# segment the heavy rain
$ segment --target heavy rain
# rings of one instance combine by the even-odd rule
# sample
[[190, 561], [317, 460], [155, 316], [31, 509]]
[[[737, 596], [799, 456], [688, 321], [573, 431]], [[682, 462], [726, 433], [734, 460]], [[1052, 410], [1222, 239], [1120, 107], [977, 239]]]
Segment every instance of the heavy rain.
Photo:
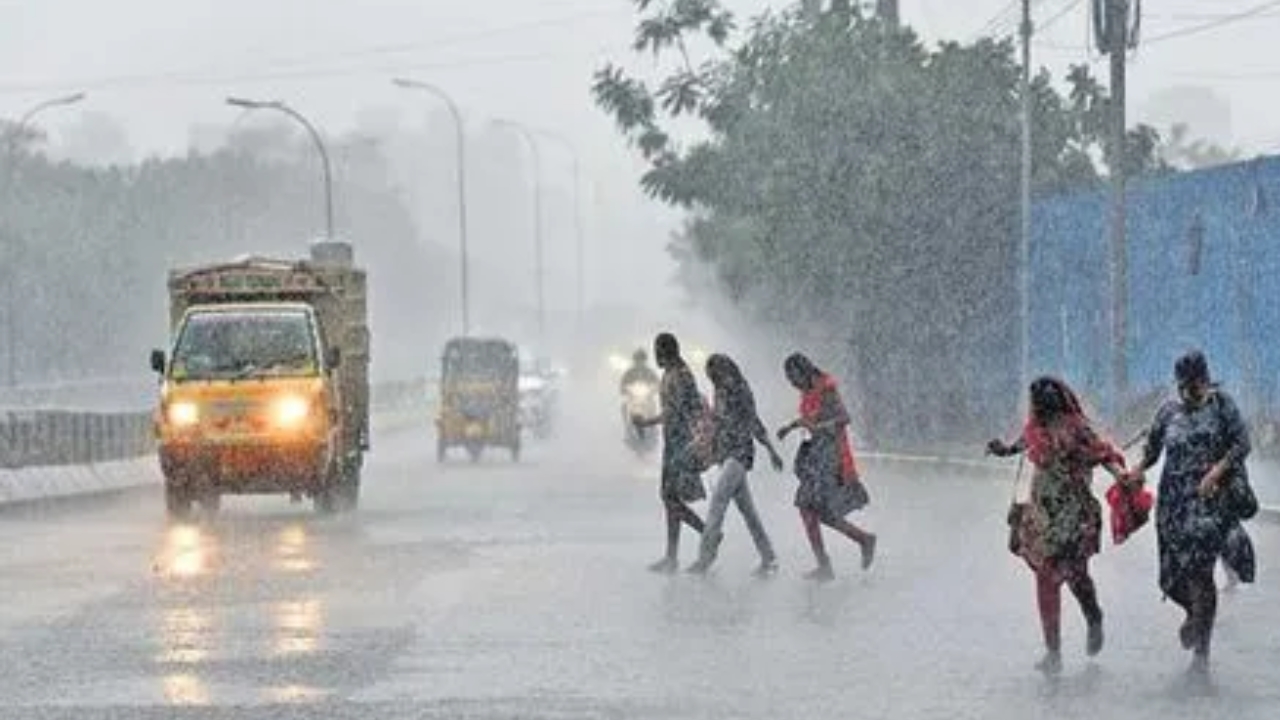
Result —
[[1117, 718], [1274, 718], [1280, 707], [1280, 585], [1270, 565], [1280, 541], [1280, 214], [1280, 162], [1268, 46], [1280, 22], [1280, 3], [1257, 0], [574, 0], [247, 2], [0, 0], [0, 718]]

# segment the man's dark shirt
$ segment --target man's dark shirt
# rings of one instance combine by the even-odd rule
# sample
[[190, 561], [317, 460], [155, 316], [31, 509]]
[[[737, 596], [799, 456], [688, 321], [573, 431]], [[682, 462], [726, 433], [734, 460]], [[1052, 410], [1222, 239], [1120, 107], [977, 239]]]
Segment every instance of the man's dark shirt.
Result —
[[692, 371], [682, 361], [665, 370], [662, 380], [660, 396], [663, 416], [663, 458], [664, 470], [687, 471], [686, 464], [693, 466], [692, 448], [694, 433], [694, 424], [703, 409], [703, 402]]

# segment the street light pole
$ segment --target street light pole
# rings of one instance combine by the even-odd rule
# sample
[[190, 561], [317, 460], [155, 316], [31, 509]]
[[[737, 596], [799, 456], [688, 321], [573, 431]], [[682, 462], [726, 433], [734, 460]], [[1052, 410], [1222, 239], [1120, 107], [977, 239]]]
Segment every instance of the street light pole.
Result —
[[[38, 114], [50, 108], [72, 105], [81, 102], [87, 95], [82, 92], [48, 99], [31, 107], [20, 116], [16, 123], [5, 129], [5, 165], [1, 220], [12, 217], [14, 208], [13, 197], [14, 180], [17, 174], [16, 145], [26, 128]], [[13, 259], [7, 263], [9, 267], [6, 279], [5, 308], [6, 383], [10, 387], [17, 387], [16, 349], [18, 338], [16, 315], [17, 293], [17, 239], [11, 236], [9, 246]]]
[[326, 228], [326, 239], [334, 239], [334, 219], [332, 189], [332, 175], [329, 155], [322, 139], [315, 126], [301, 114], [282, 101], [258, 101], [235, 97], [226, 98], [227, 104], [251, 110], [266, 109], [284, 113], [300, 123], [308, 132], [322, 160], [325, 200]]
[[546, 314], [545, 310], [544, 271], [544, 249], [542, 227], [542, 202], [543, 190], [541, 176], [541, 158], [538, 145], [531, 131], [525, 126], [510, 120], [496, 119], [490, 123], [515, 131], [524, 140], [529, 149], [533, 165], [534, 209], [535, 277], [539, 339], [545, 339]]
[[470, 299], [468, 226], [465, 131], [460, 111], [451, 96], [436, 86], [424, 82], [400, 78], [392, 80], [397, 87], [427, 92], [442, 100], [449, 109], [455, 125], [456, 173], [460, 267], [460, 275], [463, 336], [470, 335]]
[[1032, 226], [1031, 215], [1031, 191], [1033, 172], [1032, 145], [1032, 119], [1033, 105], [1031, 93], [1031, 46], [1033, 31], [1031, 0], [1022, 0], [1022, 18], [1020, 27], [1022, 62], [1020, 89], [1021, 101], [1021, 176], [1020, 188], [1021, 226], [1019, 249], [1020, 345], [1019, 376], [1020, 388], [1027, 388], [1030, 382], [1030, 329], [1031, 319], [1030, 296], [1030, 253]]

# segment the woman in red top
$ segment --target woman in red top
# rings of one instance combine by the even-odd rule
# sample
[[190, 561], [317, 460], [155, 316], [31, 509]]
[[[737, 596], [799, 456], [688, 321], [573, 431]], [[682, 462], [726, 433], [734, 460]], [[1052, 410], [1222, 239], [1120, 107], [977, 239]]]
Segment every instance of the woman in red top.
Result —
[[988, 453], [1004, 457], [1025, 452], [1033, 467], [1029, 516], [1018, 528], [1017, 550], [1035, 574], [1046, 655], [1037, 666], [1042, 672], [1055, 673], [1061, 670], [1060, 637], [1061, 588], [1065, 582], [1077, 599], [1088, 624], [1087, 653], [1094, 656], [1103, 649], [1103, 615], [1088, 567], [1089, 559], [1100, 550], [1102, 507], [1091, 491], [1092, 469], [1100, 465], [1119, 480], [1124, 472], [1125, 459], [1117, 449], [1094, 432], [1074, 392], [1061, 380], [1041, 376], [1030, 385], [1030, 413], [1021, 436], [1011, 446], [998, 439], [988, 442]]
[[787, 358], [784, 368], [789, 381], [801, 394], [800, 417], [777, 431], [780, 441], [794, 430], [804, 428], [811, 435], [797, 454], [794, 470], [800, 482], [796, 492], [795, 505], [799, 509], [808, 539], [818, 564], [817, 568], [805, 576], [810, 579], [826, 581], [834, 577], [830, 559], [826, 552], [820, 526], [825, 525], [845, 535], [861, 547], [863, 569], [869, 568], [874, 560], [876, 537], [845, 519], [849, 513], [866, 505], [868, 497], [860, 478], [847, 432], [849, 417], [837, 390], [835, 380], [820, 370], [804, 355], [797, 353]]

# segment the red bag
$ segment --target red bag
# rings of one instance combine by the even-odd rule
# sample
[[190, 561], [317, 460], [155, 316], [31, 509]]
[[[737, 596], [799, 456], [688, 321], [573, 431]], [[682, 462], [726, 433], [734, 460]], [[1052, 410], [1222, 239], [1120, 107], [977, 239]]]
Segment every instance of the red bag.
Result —
[[1121, 544], [1148, 522], [1154, 503], [1154, 495], [1144, 487], [1133, 488], [1117, 481], [1105, 493], [1110, 509], [1112, 538], [1115, 544]]

